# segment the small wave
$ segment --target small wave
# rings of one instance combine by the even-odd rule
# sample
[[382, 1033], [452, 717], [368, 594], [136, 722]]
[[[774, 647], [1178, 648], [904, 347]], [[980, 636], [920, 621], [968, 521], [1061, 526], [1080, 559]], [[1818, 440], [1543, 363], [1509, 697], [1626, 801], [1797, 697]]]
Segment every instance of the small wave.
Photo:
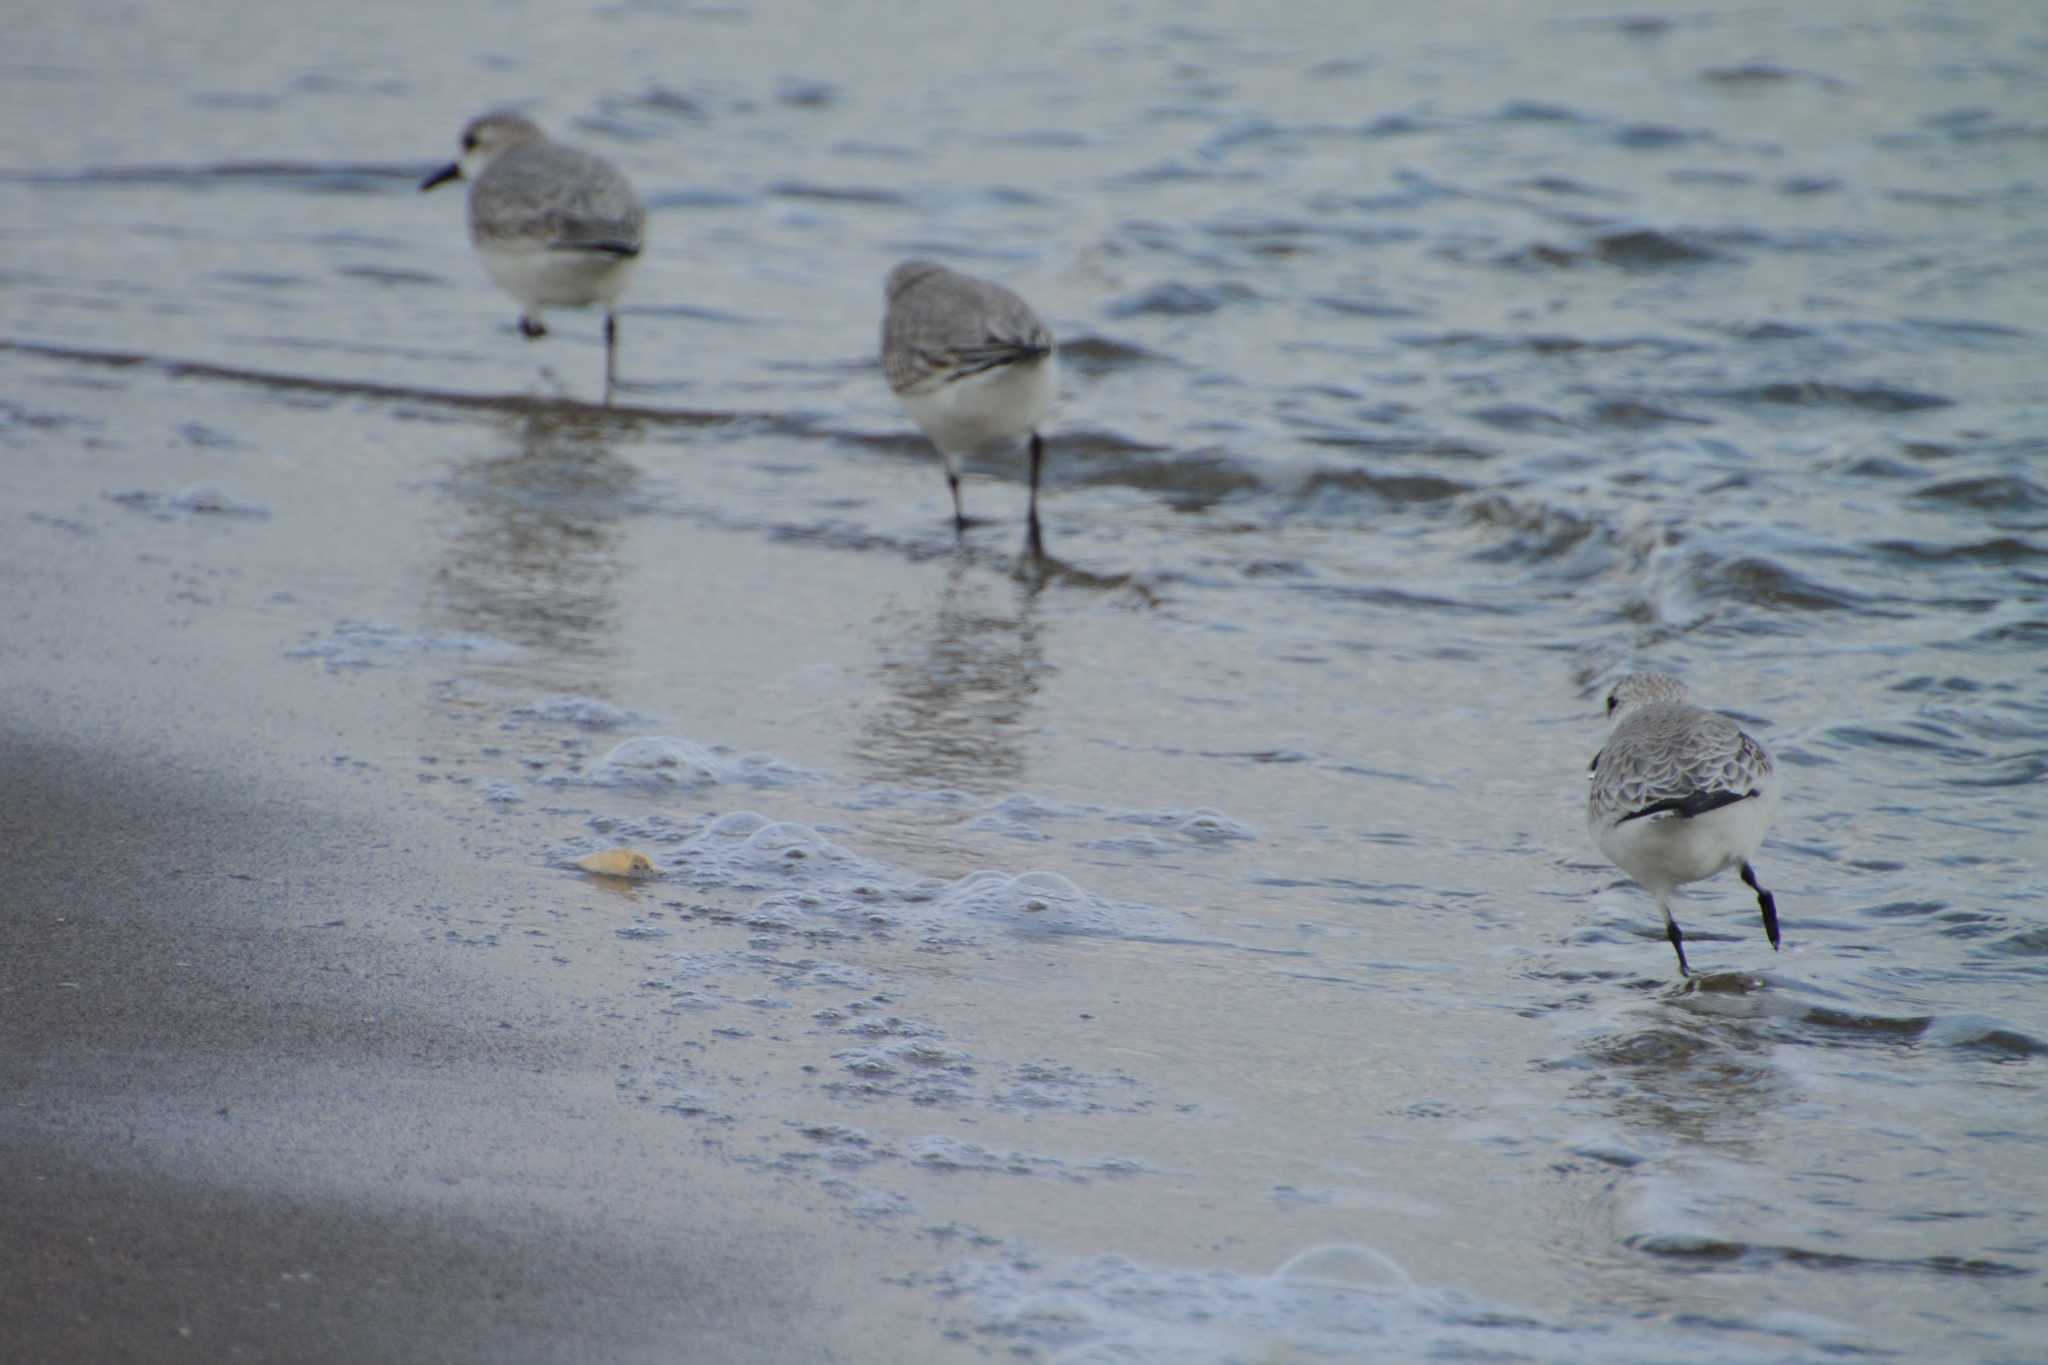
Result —
[[1714, 321], [1701, 324], [1706, 328], [1739, 341], [1767, 343], [1811, 339], [1818, 334], [1813, 328], [1772, 319], [1755, 320]]
[[231, 519], [263, 520], [272, 515], [267, 507], [237, 498], [214, 484], [200, 484], [176, 493], [165, 493], [141, 489], [122, 490], [106, 494], [107, 500], [160, 519], [172, 519], [189, 516], [221, 517]]
[[1691, 563], [1685, 576], [1685, 590], [1705, 600], [1719, 600], [1761, 609], [1783, 611], [1872, 611], [1875, 601], [1846, 589], [1829, 585], [1767, 558], [1747, 556], [1724, 560], [1702, 557]]
[[[1930, 753], [1954, 760], [1965, 761], [1984, 758], [1980, 750], [1947, 742], [1952, 737], [1945, 731], [1935, 731], [1933, 735], [1864, 724], [1842, 724], [1828, 727], [1823, 733], [1827, 742], [1849, 748], [1874, 748], [1897, 749]], [[1919, 729], [1930, 730], [1934, 728], [1922, 725]]]
[[1845, 83], [1835, 78], [1766, 61], [1752, 62], [1703, 68], [1699, 74], [1701, 80], [1710, 84], [1740, 90], [1799, 82], [1807, 82], [1831, 89], [1845, 88]]
[[1355, 131], [1357, 136], [1370, 140], [1382, 140], [1391, 138], [1413, 136], [1455, 126], [1448, 121], [1431, 119], [1406, 113], [1398, 112], [1378, 116], [1357, 127]]
[[1312, 297], [1309, 301], [1318, 307], [1341, 316], [1391, 320], [1412, 320], [1423, 316], [1422, 311], [1411, 306], [1389, 302], [1377, 297], [1369, 298], [1325, 294]]
[[1979, 1053], [2001, 1058], [2024, 1058], [2048, 1054], [2048, 1043], [2021, 1030], [2004, 1020], [1981, 1014], [1964, 1013], [1938, 1017], [1930, 1021], [1920, 1040], [1926, 1044]]
[[1080, 445], [1091, 457], [1066, 467], [1074, 471], [1061, 479], [1089, 486], [1108, 485], [1136, 488], [1163, 494], [1176, 509], [1187, 511], [1201, 510], [1239, 494], [1263, 491], [1266, 481], [1244, 458], [1216, 450], [1203, 450], [1141, 458], [1148, 450], [1128, 450], [1116, 458], [1101, 458], [1106, 452]]
[[1941, 395], [1883, 384], [1853, 385], [1811, 380], [1778, 382], [1730, 389], [1696, 390], [1696, 396], [1734, 403], [1847, 408], [1886, 414], [1904, 413], [1953, 406], [1956, 400]]
[[2032, 1270], [2015, 1264], [1988, 1259], [1941, 1255], [1913, 1258], [1877, 1258], [1791, 1246], [1749, 1242], [1695, 1234], [1672, 1233], [1666, 1234], [1641, 1234], [1624, 1239], [1624, 1245], [1644, 1253], [1668, 1259], [1715, 1262], [1740, 1261], [1752, 1266], [1787, 1264], [1818, 1270], [1922, 1272], [1940, 1275], [1999, 1278], [2034, 1274]]
[[447, 281], [438, 275], [415, 270], [366, 265], [353, 265], [338, 267], [334, 273], [344, 278], [362, 280], [371, 284], [404, 289], [410, 289], [422, 286], [439, 288], [447, 286]]
[[1936, 191], [1913, 189], [1895, 189], [1883, 191], [1883, 197], [1894, 202], [1932, 208], [1951, 209], [1975, 209], [1984, 207], [1996, 201], [1987, 196], [1973, 193]]
[[91, 167], [76, 170], [0, 173], [0, 183], [18, 183], [47, 188], [169, 188], [207, 191], [229, 186], [267, 188], [319, 194], [358, 193], [400, 186], [411, 188], [433, 167], [422, 163], [304, 162], [277, 160], [206, 162], [194, 165], [152, 164]]
[[2037, 750], [1984, 761], [1970, 775], [1944, 778], [1943, 785], [1959, 789], [2015, 787], [2025, 788], [2034, 786], [2048, 776], [2048, 751]]
[[1520, 434], [1567, 434], [1577, 430], [1577, 424], [1571, 419], [1532, 404], [1520, 403], [1500, 403], [1473, 410], [1469, 414], [1473, 419], [1495, 429]]
[[1257, 298], [1257, 293], [1246, 286], [1230, 283], [1199, 286], [1177, 281], [1169, 281], [1148, 287], [1109, 302], [1103, 309], [1105, 316], [1120, 319], [1145, 316], [1156, 316], [1180, 318], [1211, 314], [1227, 306]]
[[[646, 111], [668, 117], [696, 121], [707, 121], [713, 114], [714, 97], [696, 95], [661, 84], [656, 84], [634, 95], [607, 97], [600, 102], [600, 107], [608, 110], [627, 109]], [[730, 100], [725, 100], [729, 112], [734, 106]]]
[[791, 420], [783, 414], [652, 408], [617, 403], [604, 405], [562, 397], [539, 397], [526, 393], [484, 394], [431, 389], [417, 386], [329, 378], [231, 366], [140, 353], [82, 349], [0, 338], [0, 350], [74, 364], [155, 371], [173, 379], [209, 380], [250, 385], [278, 391], [361, 397], [372, 400], [425, 402], [452, 408], [492, 411], [526, 416], [563, 415], [630, 428], [634, 423], [665, 424], [694, 427], [744, 423], [788, 426]]
[[781, 180], [768, 183], [763, 192], [772, 197], [817, 202], [900, 208], [912, 208], [914, 200], [904, 193], [867, 184], [853, 185], [828, 184], [801, 180]]
[[1987, 946], [1985, 950], [2001, 955], [2023, 957], [2035, 957], [2048, 956], [2048, 925], [2036, 925], [2018, 931]]
[[1616, 128], [1611, 139], [1618, 145], [1629, 150], [1652, 151], [1714, 142], [1712, 131], [1652, 122], [1634, 122]]
[[1602, 523], [1576, 512], [1544, 504], [1525, 504], [1495, 493], [1474, 501], [1463, 510], [1478, 527], [1508, 532], [1506, 539], [1479, 552], [1473, 557], [1482, 562], [1518, 562], [1545, 563], [1567, 558], [1604, 534]]
[[1333, 500], [1348, 501], [1361, 494], [1383, 503], [1400, 505], [1438, 502], [1470, 492], [1474, 485], [1434, 474], [1393, 471], [1383, 473], [1353, 468], [1324, 468], [1312, 471], [1303, 478], [1292, 495], [1297, 503], [1323, 505]]
[[1587, 124], [1599, 121], [1594, 116], [1564, 105], [1532, 99], [1519, 98], [1506, 101], [1487, 116], [1490, 121], [1510, 123]]
[[1932, 544], [1927, 542], [1895, 540], [1875, 542], [1869, 548], [1887, 557], [1919, 565], [1963, 564], [2016, 565], [2048, 555], [2048, 548], [2009, 535], [1980, 541], [1951, 544]]
[[1447, 612], [1466, 614], [1500, 615], [1510, 613], [1513, 608], [1407, 591], [1382, 585], [1307, 583], [1287, 584], [1291, 590], [1316, 598], [1353, 605], [1364, 605], [1408, 611]]
[[1123, 341], [1098, 334], [1083, 334], [1059, 341], [1058, 354], [1061, 367], [1086, 376], [1095, 377], [1133, 368], [1174, 363], [1170, 356], [1135, 343]]
[[1514, 187], [1532, 190], [1545, 194], [1566, 197], [1598, 199], [1608, 201], [1620, 201], [1626, 198], [1622, 193], [1567, 176], [1556, 174], [1540, 174], [1513, 182]]
[[1392, 457], [1407, 456], [1472, 461], [1493, 460], [1501, 453], [1496, 449], [1446, 437], [1423, 435], [1379, 435], [1355, 432], [1319, 431], [1301, 438], [1306, 442], [1317, 446], [1368, 451]]
[[1911, 496], [1917, 501], [1950, 504], [1990, 513], [2008, 513], [2048, 509], [2048, 486], [2019, 475], [1992, 475], [1948, 479], [1918, 489]]
[[1646, 353], [1657, 360], [1700, 353], [1711, 349], [1702, 343], [1653, 334], [1604, 337], [1585, 337], [1555, 332], [1495, 333], [1460, 330], [1448, 332], [1403, 334], [1394, 338], [1400, 344], [1420, 349], [1452, 353], [1460, 357], [1485, 358], [1524, 353], [1540, 356], [1567, 355], [1585, 352], [1600, 354]]
[[1706, 244], [1695, 235], [1677, 231], [1637, 228], [1613, 232], [1594, 238], [1590, 245], [1591, 257], [1601, 263], [1632, 269], [1651, 269], [1694, 266], [1729, 259], [1722, 251]]
[[1103, 183], [1111, 189], [1141, 189], [1181, 183], [1219, 183], [1259, 181], [1264, 178], [1262, 172], [1249, 168], [1224, 169], [1215, 165], [1195, 163], [1181, 157], [1170, 157], [1144, 167], [1107, 178]]
[[1632, 430], [1641, 430], [1673, 425], [1713, 425], [1713, 419], [1682, 413], [1653, 404], [1633, 399], [1609, 399], [1597, 401], [1588, 407], [1586, 417], [1592, 424]]

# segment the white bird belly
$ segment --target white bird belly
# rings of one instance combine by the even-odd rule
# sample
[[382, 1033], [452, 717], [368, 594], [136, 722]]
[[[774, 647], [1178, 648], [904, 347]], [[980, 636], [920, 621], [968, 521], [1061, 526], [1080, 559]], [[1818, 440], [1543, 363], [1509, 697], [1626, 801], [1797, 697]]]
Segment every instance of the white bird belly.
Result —
[[1707, 878], [1752, 858], [1767, 831], [1775, 803], [1775, 792], [1767, 789], [1763, 796], [1745, 799], [1698, 816], [1686, 817], [1673, 813], [1603, 824], [1596, 821], [1593, 833], [1601, 851], [1644, 887], [1670, 887]]
[[528, 309], [615, 304], [637, 266], [639, 258], [600, 251], [556, 249], [536, 244], [516, 248], [499, 245], [479, 246], [479, 256], [492, 281]]
[[1001, 454], [1038, 426], [1051, 408], [1057, 385], [1056, 357], [1048, 356], [1041, 360], [1010, 364], [902, 396], [907, 411], [939, 449], [957, 455]]

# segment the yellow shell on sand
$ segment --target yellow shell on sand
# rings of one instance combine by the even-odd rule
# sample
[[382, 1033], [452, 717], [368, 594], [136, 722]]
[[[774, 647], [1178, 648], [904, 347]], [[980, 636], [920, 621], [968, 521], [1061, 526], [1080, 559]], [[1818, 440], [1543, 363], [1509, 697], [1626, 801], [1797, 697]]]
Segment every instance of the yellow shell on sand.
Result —
[[587, 872], [600, 875], [626, 878], [652, 876], [658, 871], [648, 856], [635, 850], [621, 847], [593, 853], [579, 860], [576, 866]]

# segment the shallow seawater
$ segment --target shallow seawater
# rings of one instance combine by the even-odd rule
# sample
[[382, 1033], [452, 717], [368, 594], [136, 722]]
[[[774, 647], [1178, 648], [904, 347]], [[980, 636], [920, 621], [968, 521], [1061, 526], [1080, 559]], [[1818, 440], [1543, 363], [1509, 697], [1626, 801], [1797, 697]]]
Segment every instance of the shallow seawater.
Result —
[[[2025, 1359], [2041, 1349], [2048, 1210], [2048, 14], [2025, 4], [1730, 7], [1091, 5], [849, 7], [650, 3], [191, 16], [19, 15], [6, 84], [7, 266], [0, 273], [0, 433], [9, 535], [134, 557], [176, 627], [271, 631], [282, 688], [373, 689], [392, 704], [388, 732], [266, 736], [277, 757], [474, 831], [484, 901], [494, 868], [560, 868], [564, 907], [421, 921], [422, 942], [589, 959], [592, 1015], [627, 1021], [616, 1103], [671, 1114], [683, 1145], [868, 1229], [882, 1291], [927, 1303], [931, 1337], [906, 1353], [1072, 1361]], [[1600, 860], [1581, 823], [1603, 683], [1628, 666], [1673, 670], [1774, 748], [1789, 794], [1756, 866], [1785, 918], [1776, 956], [1732, 875], [1689, 889], [1678, 905], [1700, 976], [1679, 982], [1651, 900]], [[413, 192], [473, 112], [510, 101], [627, 170], [650, 202], [650, 254], [624, 309], [618, 406], [598, 410], [598, 320], [566, 312], [533, 344], [467, 252], [458, 195]], [[987, 520], [955, 545], [944, 479], [873, 363], [883, 273], [912, 252], [1003, 279], [1036, 303], [1065, 348], [1044, 501], [1051, 566], [1022, 565], [1023, 462], [971, 465], [966, 505]], [[648, 854], [654, 880], [591, 886], [576, 859], [618, 845]]]

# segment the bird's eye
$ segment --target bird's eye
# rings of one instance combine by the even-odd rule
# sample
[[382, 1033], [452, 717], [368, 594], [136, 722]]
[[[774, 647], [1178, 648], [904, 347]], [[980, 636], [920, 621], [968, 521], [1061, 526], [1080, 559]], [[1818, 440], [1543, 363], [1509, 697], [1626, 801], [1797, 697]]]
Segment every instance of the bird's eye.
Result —
[[463, 143], [463, 150], [466, 152], [472, 152], [476, 150], [478, 146], [478, 139], [473, 135], [464, 138]]

